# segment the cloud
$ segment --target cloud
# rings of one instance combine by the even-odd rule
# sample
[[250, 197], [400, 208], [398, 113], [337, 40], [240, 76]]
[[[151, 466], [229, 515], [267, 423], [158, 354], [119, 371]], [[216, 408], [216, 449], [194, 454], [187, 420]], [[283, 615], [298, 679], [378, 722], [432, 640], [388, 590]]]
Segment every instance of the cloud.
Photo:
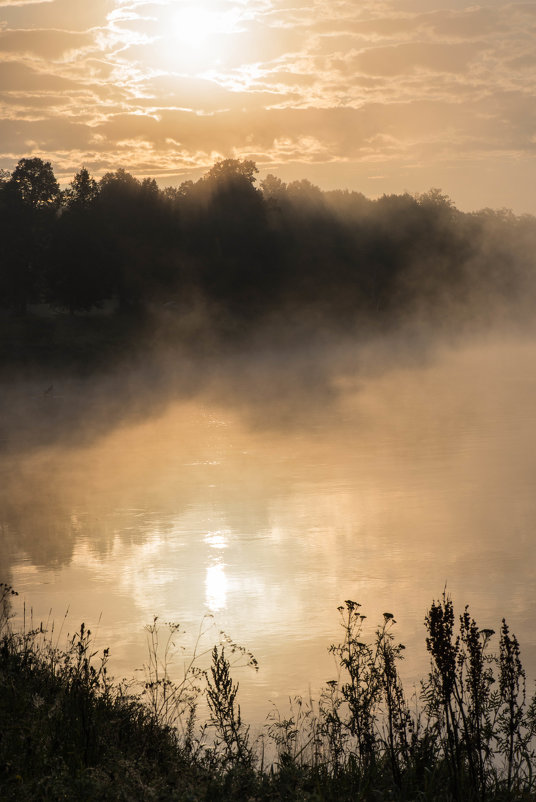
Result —
[[404, 175], [413, 164], [433, 172], [453, 158], [489, 165], [490, 153], [520, 160], [533, 158], [536, 98], [536, 13], [534, 3], [488, 1], [477, 5], [459, 0], [317, 0], [313, 3], [296, 0], [211, 0], [212, 30], [194, 46], [177, 35], [177, 0], [59, 0], [37, 3], [0, 1], [0, 60], [1, 166], [10, 167], [26, 148], [48, 152], [61, 172], [69, 171], [77, 158], [99, 172], [122, 163], [133, 172], [179, 175], [185, 170], [209, 166], [215, 155], [253, 154], [263, 164], [324, 164], [345, 165], [377, 175], [381, 159]]
[[5, 4], [5, 0], [0, 0], [0, 16], [5, 22], [9, 28], [39, 28], [43, 29], [52, 28], [86, 31], [93, 27], [106, 25], [106, 14], [110, 7], [110, 0], [91, 0], [91, 2], [82, 2], [82, 0], [42, 0], [36, 3], [25, 2], [21, 4], [14, 3]]
[[61, 91], [71, 89], [75, 87], [76, 83], [64, 76], [58, 75], [32, 68], [24, 64], [13, 61], [7, 62], [0, 62], [0, 86], [6, 88], [10, 93], [25, 92]]
[[5, 7], [26, 6], [31, 5], [35, 5], [54, 2], [54, 0], [0, 0], [0, 8]]
[[366, 37], [371, 42], [391, 41], [397, 43], [427, 36], [432, 40], [437, 39], [441, 41], [475, 40], [500, 31], [505, 28], [496, 9], [472, 7], [461, 11], [449, 11], [441, 10], [415, 14], [397, 13], [387, 16], [375, 16], [365, 19], [357, 18], [341, 21], [340, 26], [334, 26], [334, 32], [344, 32], [348, 35]]
[[475, 45], [413, 42], [391, 46], [371, 48], [358, 53], [355, 58], [353, 64], [357, 71], [372, 75], [391, 76], [412, 72], [416, 69], [422, 69], [434, 72], [466, 73], [469, 65], [477, 56]]
[[78, 51], [94, 46], [94, 38], [92, 34], [84, 32], [77, 32], [54, 29], [20, 29], [18, 30], [6, 30], [0, 31], [0, 58], [5, 59], [7, 54], [30, 54], [44, 59], [53, 60], [61, 58], [74, 51]]

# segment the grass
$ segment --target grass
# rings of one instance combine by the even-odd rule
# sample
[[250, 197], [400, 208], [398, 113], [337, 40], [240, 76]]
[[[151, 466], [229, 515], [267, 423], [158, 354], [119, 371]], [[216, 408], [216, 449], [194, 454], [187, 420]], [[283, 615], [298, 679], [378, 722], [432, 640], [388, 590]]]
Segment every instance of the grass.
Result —
[[441, 800], [450, 801], [534, 800], [536, 796], [536, 699], [528, 696], [518, 642], [503, 619], [497, 637], [492, 630], [479, 629], [467, 607], [458, 618], [448, 595], [432, 603], [424, 621], [431, 668], [411, 700], [406, 698], [398, 669], [405, 649], [396, 639], [396, 623], [391, 613], [385, 613], [372, 638], [364, 638], [361, 605], [348, 599], [340, 608], [342, 638], [330, 647], [339, 670], [339, 679], [327, 683], [318, 700], [295, 698], [284, 715], [275, 708], [257, 740], [241, 717], [238, 685], [231, 676], [237, 663], [258, 667], [252, 655], [225, 636], [207, 652], [202, 651], [204, 624], [179, 682], [169, 678], [168, 663], [182, 633], [179, 625], [161, 625], [156, 618], [147, 628], [149, 655], [142, 684], [115, 683], [107, 674], [108, 651], [98, 654], [93, 650], [91, 634], [84, 626], [63, 646], [43, 626], [15, 631], [11, 624], [11, 606], [16, 593], [10, 586], [0, 584], [0, 799], [17, 800], [259, 800]]

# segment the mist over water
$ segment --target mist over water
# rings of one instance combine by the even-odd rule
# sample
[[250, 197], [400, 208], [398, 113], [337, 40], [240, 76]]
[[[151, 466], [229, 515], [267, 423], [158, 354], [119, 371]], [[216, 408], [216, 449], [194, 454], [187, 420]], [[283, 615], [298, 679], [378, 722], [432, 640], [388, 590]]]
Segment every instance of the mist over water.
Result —
[[269, 710], [268, 698], [284, 705], [288, 693], [315, 691], [335, 674], [326, 647], [338, 637], [336, 608], [346, 597], [361, 602], [372, 628], [386, 609], [396, 614], [402, 639], [408, 647], [405, 671], [409, 680], [421, 676], [427, 665], [422, 621], [428, 605], [447, 587], [460, 611], [468, 602], [480, 625], [496, 628], [504, 615], [520, 639], [529, 677], [536, 674], [536, 640], [533, 633], [536, 499], [536, 339], [502, 332], [433, 346], [425, 337], [382, 339], [364, 344], [327, 338], [288, 349], [265, 347], [174, 361], [169, 351], [146, 363], [141, 359], [124, 372], [85, 379], [61, 376], [14, 380], [3, 400], [3, 455], [0, 460], [0, 526], [2, 575], [20, 591], [37, 620], [53, 617], [59, 622], [69, 606], [68, 629], [83, 621], [98, 629], [98, 646], [112, 648], [112, 671], [127, 676], [146, 659], [143, 627], [154, 617], [180, 622], [193, 636], [204, 613], [214, 613], [216, 625], [253, 651], [262, 666], [258, 675], [241, 677], [244, 710], [259, 722]]

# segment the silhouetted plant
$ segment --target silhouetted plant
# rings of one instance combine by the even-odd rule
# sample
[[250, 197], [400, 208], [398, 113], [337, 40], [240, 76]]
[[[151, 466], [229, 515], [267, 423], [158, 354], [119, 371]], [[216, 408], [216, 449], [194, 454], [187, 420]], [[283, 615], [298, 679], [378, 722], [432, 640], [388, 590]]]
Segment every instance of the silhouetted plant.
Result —
[[377, 649], [362, 640], [363, 621], [367, 618], [360, 613], [361, 604], [348, 599], [339, 609], [344, 635], [342, 643], [330, 646], [330, 651], [337, 657], [340, 666], [346, 673], [340, 682], [340, 690], [348, 709], [346, 717], [342, 719], [344, 725], [355, 739], [360, 768], [365, 770], [375, 762], [377, 755], [377, 741], [375, 733], [379, 704], [382, 697], [382, 683]]
[[[499, 654], [488, 653], [488, 646], [495, 631], [479, 628], [466, 607], [460, 618], [460, 633], [454, 637], [454, 613], [451, 599], [444, 593], [441, 602], [433, 603], [426, 618], [428, 632], [427, 646], [432, 656], [432, 665], [428, 679], [423, 685], [423, 698], [429, 718], [429, 728], [435, 729], [442, 752], [448, 765], [452, 792], [456, 799], [477, 798], [485, 800], [491, 791], [504, 787], [508, 793], [526, 791], [533, 789], [532, 768], [534, 760], [533, 739], [536, 733], [534, 718], [534, 698], [527, 709], [525, 673], [521, 662], [519, 644], [503, 618], [500, 635]], [[505, 773], [500, 768], [500, 758], [504, 759]]]
[[[165, 624], [166, 636], [162, 647], [161, 640], [162, 629], [155, 615], [152, 624], [146, 626], [148, 651], [148, 663], [144, 666], [145, 678], [143, 689], [143, 696], [157, 725], [174, 728], [179, 733], [183, 747], [189, 754], [199, 753], [203, 746], [206, 726], [202, 726], [200, 731], [196, 730], [198, 702], [201, 696], [204, 673], [199, 663], [210, 650], [203, 648], [201, 644], [211, 627], [212, 615], [205, 615], [202, 620], [193, 648], [187, 658], [183, 668], [182, 679], [174, 679], [171, 675], [172, 664], [177, 648], [177, 640], [184, 632], [179, 624], [171, 623]], [[185, 653], [185, 647], [181, 646], [181, 651]]]
[[528, 711], [526, 701], [526, 676], [520, 658], [520, 648], [516, 636], [511, 634], [506, 622], [503, 618], [500, 632], [499, 677], [500, 703], [496, 724], [496, 737], [499, 751], [506, 760], [506, 787], [508, 791], [514, 790], [518, 791], [528, 783], [532, 785], [533, 781], [532, 776], [535, 754], [532, 741], [536, 733], [534, 714], [536, 697], [533, 697]]
[[384, 613], [384, 624], [376, 633], [376, 641], [380, 667], [380, 673], [386, 709], [387, 746], [393, 774], [393, 779], [397, 785], [401, 785], [402, 771], [410, 762], [410, 739], [415, 727], [404, 693], [401, 679], [399, 675], [397, 664], [402, 658], [402, 653], [405, 648], [401, 643], [395, 644], [391, 629], [392, 625], [396, 623], [391, 613]]
[[324, 764], [326, 759], [324, 739], [325, 735], [325, 729], [322, 725], [322, 713], [320, 707], [315, 711], [315, 701], [311, 698], [305, 700], [300, 696], [295, 696], [289, 699], [289, 710], [287, 715], [282, 715], [280, 710], [275, 706], [267, 718], [267, 733], [271, 741], [276, 746], [277, 764], [280, 769], [286, 768], [290, 765], [317, 767]]
[[338, 680], [330, 680], [320, 695], [319, 706], [319, 729], [325, 744], [326, 760], [333, 773], [337, 775], [344, 765], [346, 760], [348, 740], [350, 736], [344, 720], [344, 700], [339, 688]]
[[425, 621], [428, 633], [426, 640], [427, 649], [432, 654], [432, 665], [428, 680], [423, 689], [423, 697], [427, 706], [426, 711], [431, 718], [435, 720], [439, 734], [447, 733], [442, 745], [445, 757], [449, 763], [454, 784], [454, 792], [458, 796], [459, 788], [459, 777], [462, 762], [459, 723], [456, 709], [455, 690], [457, 679], [456, 670], [460, 652], [460, 637], [454, 638], [454, 612], [452, 602], [444, 592], [442, 602], [434, 602], [426, 616]]
[[[149, 660], [141, 693], [131, 684], [112, 682], [107, 673], [108, 652], [95, 652], [90, 631], [83, 624], [61, 649], [46, 626], [23, 622], [20, 632], [12, 628], [11, 603], [17, 594], [8, 585], [0, 585], [0, 794], [3, 799], [147, 799], [198, 802], [209, 799], [294, 800], [397, 800], [401, 802], [529, 802], [535, 795], [536, 696], [528, 701], [519, 643], [503, 619], [497, 653], [491, 650], [493, 630], [478, 628], [467, 607], [457, 621], [451, 599], [446, 594], [430, 608], [425, 619], [431, 663], [429, 675], [409, 708], [398, 669], [405, 648], [395, 639], [395, 619], [387, 612], [371, 637], [366, 637], [360, 604], [349, 600], [339, 609], [343, 630], [342, 642], [331, 647], [340, 674], [326, 684], [318, 702], [292, 697], [287, 713], [274, 708], [261, 738], [255, 742], [242, 718], [238, 700], [239, 686], [232, 675], [235, 666], [258, 666], [252, 655], [221, 632], [219, 644], [206, 651], [200, 641], [208, 633], [204, 618], [181, 678], [174, 679], [172, 665], [183, 631], [177, 624], [160, 625], [156, 617], [148, 628]], [[208, 720], [199, 723], [196, 713], [204, 700], [208, 706]], [[276, 753], [258, 760], [266, 740]], [[212, 661], [207, 669], [198, 664], [210, 652]], [[216, 733], [212, 743], [207, 736], [211, 728]]]
[[13, 614], [12, 611], [12, 601], [18, 594], [11, 586], [5, 583], [0, 583], [0, 637], [7, 637], [10, 633], [10, 620]]
[[226, 760], [231, 764], [241, 763], [247, 765], [251, 764], [253, 757], [249, 737], [249, 727], [244, 725], [241, 718], [240, 706], [237, 701], [239, 684], [233, 682], [231, 675], [231, 665], [225, 654], [225, 647], [214, 646], [212, 652], [212, 663], [209, 672], [205, 672], [207, 683], [206, 695], [210, 713], [210, 722], [217, 732], [217, 744], [223, 747]]

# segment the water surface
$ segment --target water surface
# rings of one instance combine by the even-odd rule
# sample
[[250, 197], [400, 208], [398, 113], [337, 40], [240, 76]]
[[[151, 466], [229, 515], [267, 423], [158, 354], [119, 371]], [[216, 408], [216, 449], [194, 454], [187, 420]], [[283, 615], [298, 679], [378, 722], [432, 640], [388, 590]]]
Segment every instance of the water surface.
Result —
[[[113, 673], [128, 676], [146, 660], [144, 625], [154, 617], [184, 624], [187, 649], [205, 613], [214, 615], [214, 638], [221, 628], [256, 654], [260, 673], [240, 675], [243, 707], [249, 717], [260, 722], [270, 708], [269, 699], [282, 706], [289, 694], [315, 692], [336, 673], [326, 647], [338, 637], [337, 606], [347, 597], [361, 602], [372, 628], [385, 610], [395, 613], [402, 640], [408, 645], [405, 675], [411, 683], [426, 669], [423, 619], [427, 606], [447, 588], [460, 609], [468, 602], [481, 625], [497, 629], [504, 614], [519, 637], [529, 672], [536, 674], [535, 596], [536, 546], [534, 527], [536, 519], [536, 347], [529, 341], [509, 340], [441, 350], [429, 358], [365, 371], [333, 371], [329, 399], [301, 417], [292, 397], [292, 415], [280, 416], [285, 404], [284, 386], [277, 394], [278, 415], [270, 417], [274, 402], [241, 398], [238, 384], [234, 401], [232, 375], [225, 393], [207, 392], [166, 403], [155, 413], [125, 419], [124, 424], [65, 445], [61, 440], [19, 453], [7, 452], [0, 462], [0, 516], [3, 574], [24, 597], [36, 620], [55, 618], [58, 627], [68, 607], [65, 633], [83, 620], [96, 631], [98, 647], [111, 646]], [[313, 379], [303, 397], [316, 392]]]

